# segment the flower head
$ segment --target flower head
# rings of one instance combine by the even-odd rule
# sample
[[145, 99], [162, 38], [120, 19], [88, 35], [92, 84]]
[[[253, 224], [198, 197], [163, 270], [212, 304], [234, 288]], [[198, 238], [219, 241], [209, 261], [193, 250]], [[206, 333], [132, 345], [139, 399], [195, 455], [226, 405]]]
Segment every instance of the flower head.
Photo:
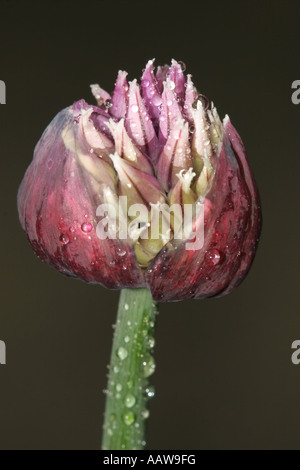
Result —
[[[65, 274], [93, 283], [99, 283], [109, 288], [138, 287], [150, 287], [154, 300], [171, 301], [192, 298], [203, 298], [228, 293], [242, 281], [249, 269], [256, 251], [260, 230], [261, 215], [258, 194], [242, 142], [227, 116], [221, 121], [214, 105], [196, 90], [190, 74], [186, 77], [180, 64], [173, 60], [170, 66], [158, 67], [156, 73], [152, 59], [147, 63], [139, 86], [136, 80], [127, 83], [127, 73], [120, 70], [112, 95], [108, 93], [97, 84], [90, 85], [98, 106], [89, 105], [82, 99], [59, 113], [48, 126], [36, 147], [33, 160], [26, 173], [18, 192], [18, 206], [21, 224], [38, 256]], [[190, 217], [185, 219], [185, 208], [190, 208]]]

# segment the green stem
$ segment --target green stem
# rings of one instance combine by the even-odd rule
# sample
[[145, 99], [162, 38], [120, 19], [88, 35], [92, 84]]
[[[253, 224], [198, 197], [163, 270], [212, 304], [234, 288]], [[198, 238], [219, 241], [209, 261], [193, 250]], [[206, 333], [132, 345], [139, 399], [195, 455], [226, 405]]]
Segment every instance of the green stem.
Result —
[[148, 289], [125, 289], [121, 292], [113, 342], [108, 382], [102, 450], [128, 450], [143, 449], [145, 445], [145, 421], [149, 414], [147, 408], [147, 400], [155, 393], [149, 383], [148, 377], [154, 372], [155, 365], [152, 353], [154, 345], [154, 330], [156, 306]]

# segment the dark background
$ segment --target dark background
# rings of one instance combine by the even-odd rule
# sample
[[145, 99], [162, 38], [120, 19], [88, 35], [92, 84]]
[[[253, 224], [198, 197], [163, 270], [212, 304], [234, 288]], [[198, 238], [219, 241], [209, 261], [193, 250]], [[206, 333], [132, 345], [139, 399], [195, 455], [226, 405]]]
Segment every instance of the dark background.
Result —
[[7, 365], [0, 367], [0, 445], [2, 449], [96, 449], [100, 447], [105, 385], [118, 293], [66, 278], [39, 261], [31, 249], [19, 225], [16, 207], [17, 188], [32, 157], [34, 147], [44, 129], [58, 111], [81, 98], [93, 103], [88, 84], [97, 82], [108, 91], [112, 90], [118, 69], [128, 70], [130, 79], [139, 76], [148, 59], [156, 57], [156, 64], [169, 63], [172, 57], [184, 61], [198, 89], [215, 102], [222, 117], [227, 113], [243, 138], [262, 198], [264, 222], [262, 237], [256, 259], [247, 279], [235, 292], [224, 298], [161, 305], [157, 324], [155, 353], [157, 369], [151, 380], [156, 388], [156, 397], [150, 404], [148, 431], [148, 449], [300, 449], [300, 367], [291, 363], [291, 342], [300, 338], [298, 229], [299, 225], [299, 137], [300, 107], [291, 103], [291, 82], [300, 78], [299, 55], [299, 2], [254, 1], [168, 2], [101, 1], [73, 2], [39, 2], [1, 0], [0, 77], [7, 85], [7, 104], [0, 107], [1, 207], [1, 296], [0, 337], [7, 345]]

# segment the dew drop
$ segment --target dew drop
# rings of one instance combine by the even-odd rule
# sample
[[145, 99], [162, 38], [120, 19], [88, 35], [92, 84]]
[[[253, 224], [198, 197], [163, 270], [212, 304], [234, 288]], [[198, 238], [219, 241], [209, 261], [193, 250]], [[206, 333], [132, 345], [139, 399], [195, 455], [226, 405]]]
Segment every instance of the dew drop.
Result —
[[117, 356], [122, 360], [126, 359], [127, 355], [128, 357], [128, 352], [125, 348], [121, 346], [121, 347], [118, 348], [117, 352]]
[[137, 113], [139, 108], [138, 107], [136, 104], [133, 104], [131, 107], [131, 109], [133, 113]]
[[122, 266], [121, 264], [121, 268], [123, 271], [127, 270], [127, 267], [124, 263]]
[[178, 63], [180, 66], [183, 72], [186, 70], [186, 64], [182, 61], [178, 61]]
[[142, 87], [146, 88], [150, 85], [150, 81], [148, 80], [143, 80], [142, 83]]
[[118, 248], [117, 251], [118, 256], [122, 257], [126, 255], [126, 250], [120, 249], [122, 248]]
[[50, 170], [53, 166], [53, 159], [50, 158], [47, 163], [47, 168]]
[[143, 419], [145, 419], [149, 418], [150, 414], [150, 413], [148, 409], [145, 409], [141, 411], [141, 415]]
[[173, 103], [172, 100], [168, 99], [170, 100], [167, 100], [167, 104], [169, 107], [172, 106]]
[[119, 371], [119, 370], [118, 366], [114, 366], [113, 371], [114, 373], [118, 373]]
[[142, 376], [146, 378], [150, 376], [154, 373], [156, 365], [155, 364], [154, 357], [149, 354], [143, 359], [142, 366]]
[[81, 230], [86, 233], [90, 233], [92, 231], [92, 227], [93, 228], [91, 223], [83, 223], [81, 226]]
[[124, 341], [125, 343], [129, 343], [130, 341], [130, 337], [129, 336], [125, 336]]
[[127, 312], [129, 308], [129, 307], [130, 306], [126, 303], [124, 306], [124, 308]]
[[64, 245], [67, 245], [70, 241], [70, 239], [68, 235], [66, 234], [61, 234], [59, 238], [60, 242]]
[[174, 81], [170, 81], [169, 84], [171, 90], [174, 90], [175, 88], [175, 82]]
[[198, 99], [199, 100], [200, 100], [205, 110], [205, 111], [209, 108], [210, 104], [210, 102], [208, 98], [204, 95], [203, 94], [199, 94]]
[[117, 384], [116, 386], [116, 390], [117, 392], [121, 392], [122, 389], [122, 385], [121, 384]]
[[131, 408], [135, 405], [136, 401], [135, 397], [133, 396], [135, 395], [129, 394], [128, 394], [125, 399], [125, 405], [127, 408]]
[[147, 397], [149, 399], [153, 398], [155, 395], [155, 388], [151, 385], [149, 386], [145, 389], [146, 398]]
[[153, 349], [155, 345], [155, 339], [153, 337], [149, 337], [147, 341], [148, 347], [151, 349]]
[[135, 421], [135, 416], [133, 412], [129, 411], [124, 414], [123, 419], [124, 423], [129, 426], [133, 424]]
[[162, 103], [162, 99], [159, 95], [155, 95], [153, 98], [152, 102], [154, 106], [160, 106]]
[[205, 255], [205, 259], [207, 263], [208, 264], [212, 266], [219, 264], [220, 260], [221, 260], [221, 256], [220, 252], [216, 249], [211, 249], [213, 250], [209, 250]]

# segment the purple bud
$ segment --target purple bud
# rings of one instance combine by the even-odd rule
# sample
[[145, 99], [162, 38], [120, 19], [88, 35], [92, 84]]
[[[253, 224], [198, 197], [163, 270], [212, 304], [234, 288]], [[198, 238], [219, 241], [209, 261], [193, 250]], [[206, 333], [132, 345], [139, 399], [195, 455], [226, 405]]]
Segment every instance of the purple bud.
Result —
[[[174, 301], [190, 298], [202, 298], [225, 295], [237, 287], [247, 274], [255, 255], [261, 229], [261, 216], [259, 196], [242, 141], [227, 116], [221, 121], [213, 104], [205, 103], [193, 84], [190, 75], [185, 76], [183, 68], [173, 59], [171, 66], [158, 67], [156, 74], [153, 60], [147, 63], [140, 86], [135, 79], [127, 84], [127, 73], [120, 70], [111, 96], [98, 85], [90, 86], [99, 106], [88, 105], [83, 99], [59, 113], [48, 126], [35, 149], [33, 159], [19, 188], [18, 203], [20, 221], [33, 248], [39, 257], [63, 273], [91, 283], [98, 283], [109, 288], [148, 287], [156, 301]], [[191, 208], [191, 219], [185, 219], [186, 208]]]

